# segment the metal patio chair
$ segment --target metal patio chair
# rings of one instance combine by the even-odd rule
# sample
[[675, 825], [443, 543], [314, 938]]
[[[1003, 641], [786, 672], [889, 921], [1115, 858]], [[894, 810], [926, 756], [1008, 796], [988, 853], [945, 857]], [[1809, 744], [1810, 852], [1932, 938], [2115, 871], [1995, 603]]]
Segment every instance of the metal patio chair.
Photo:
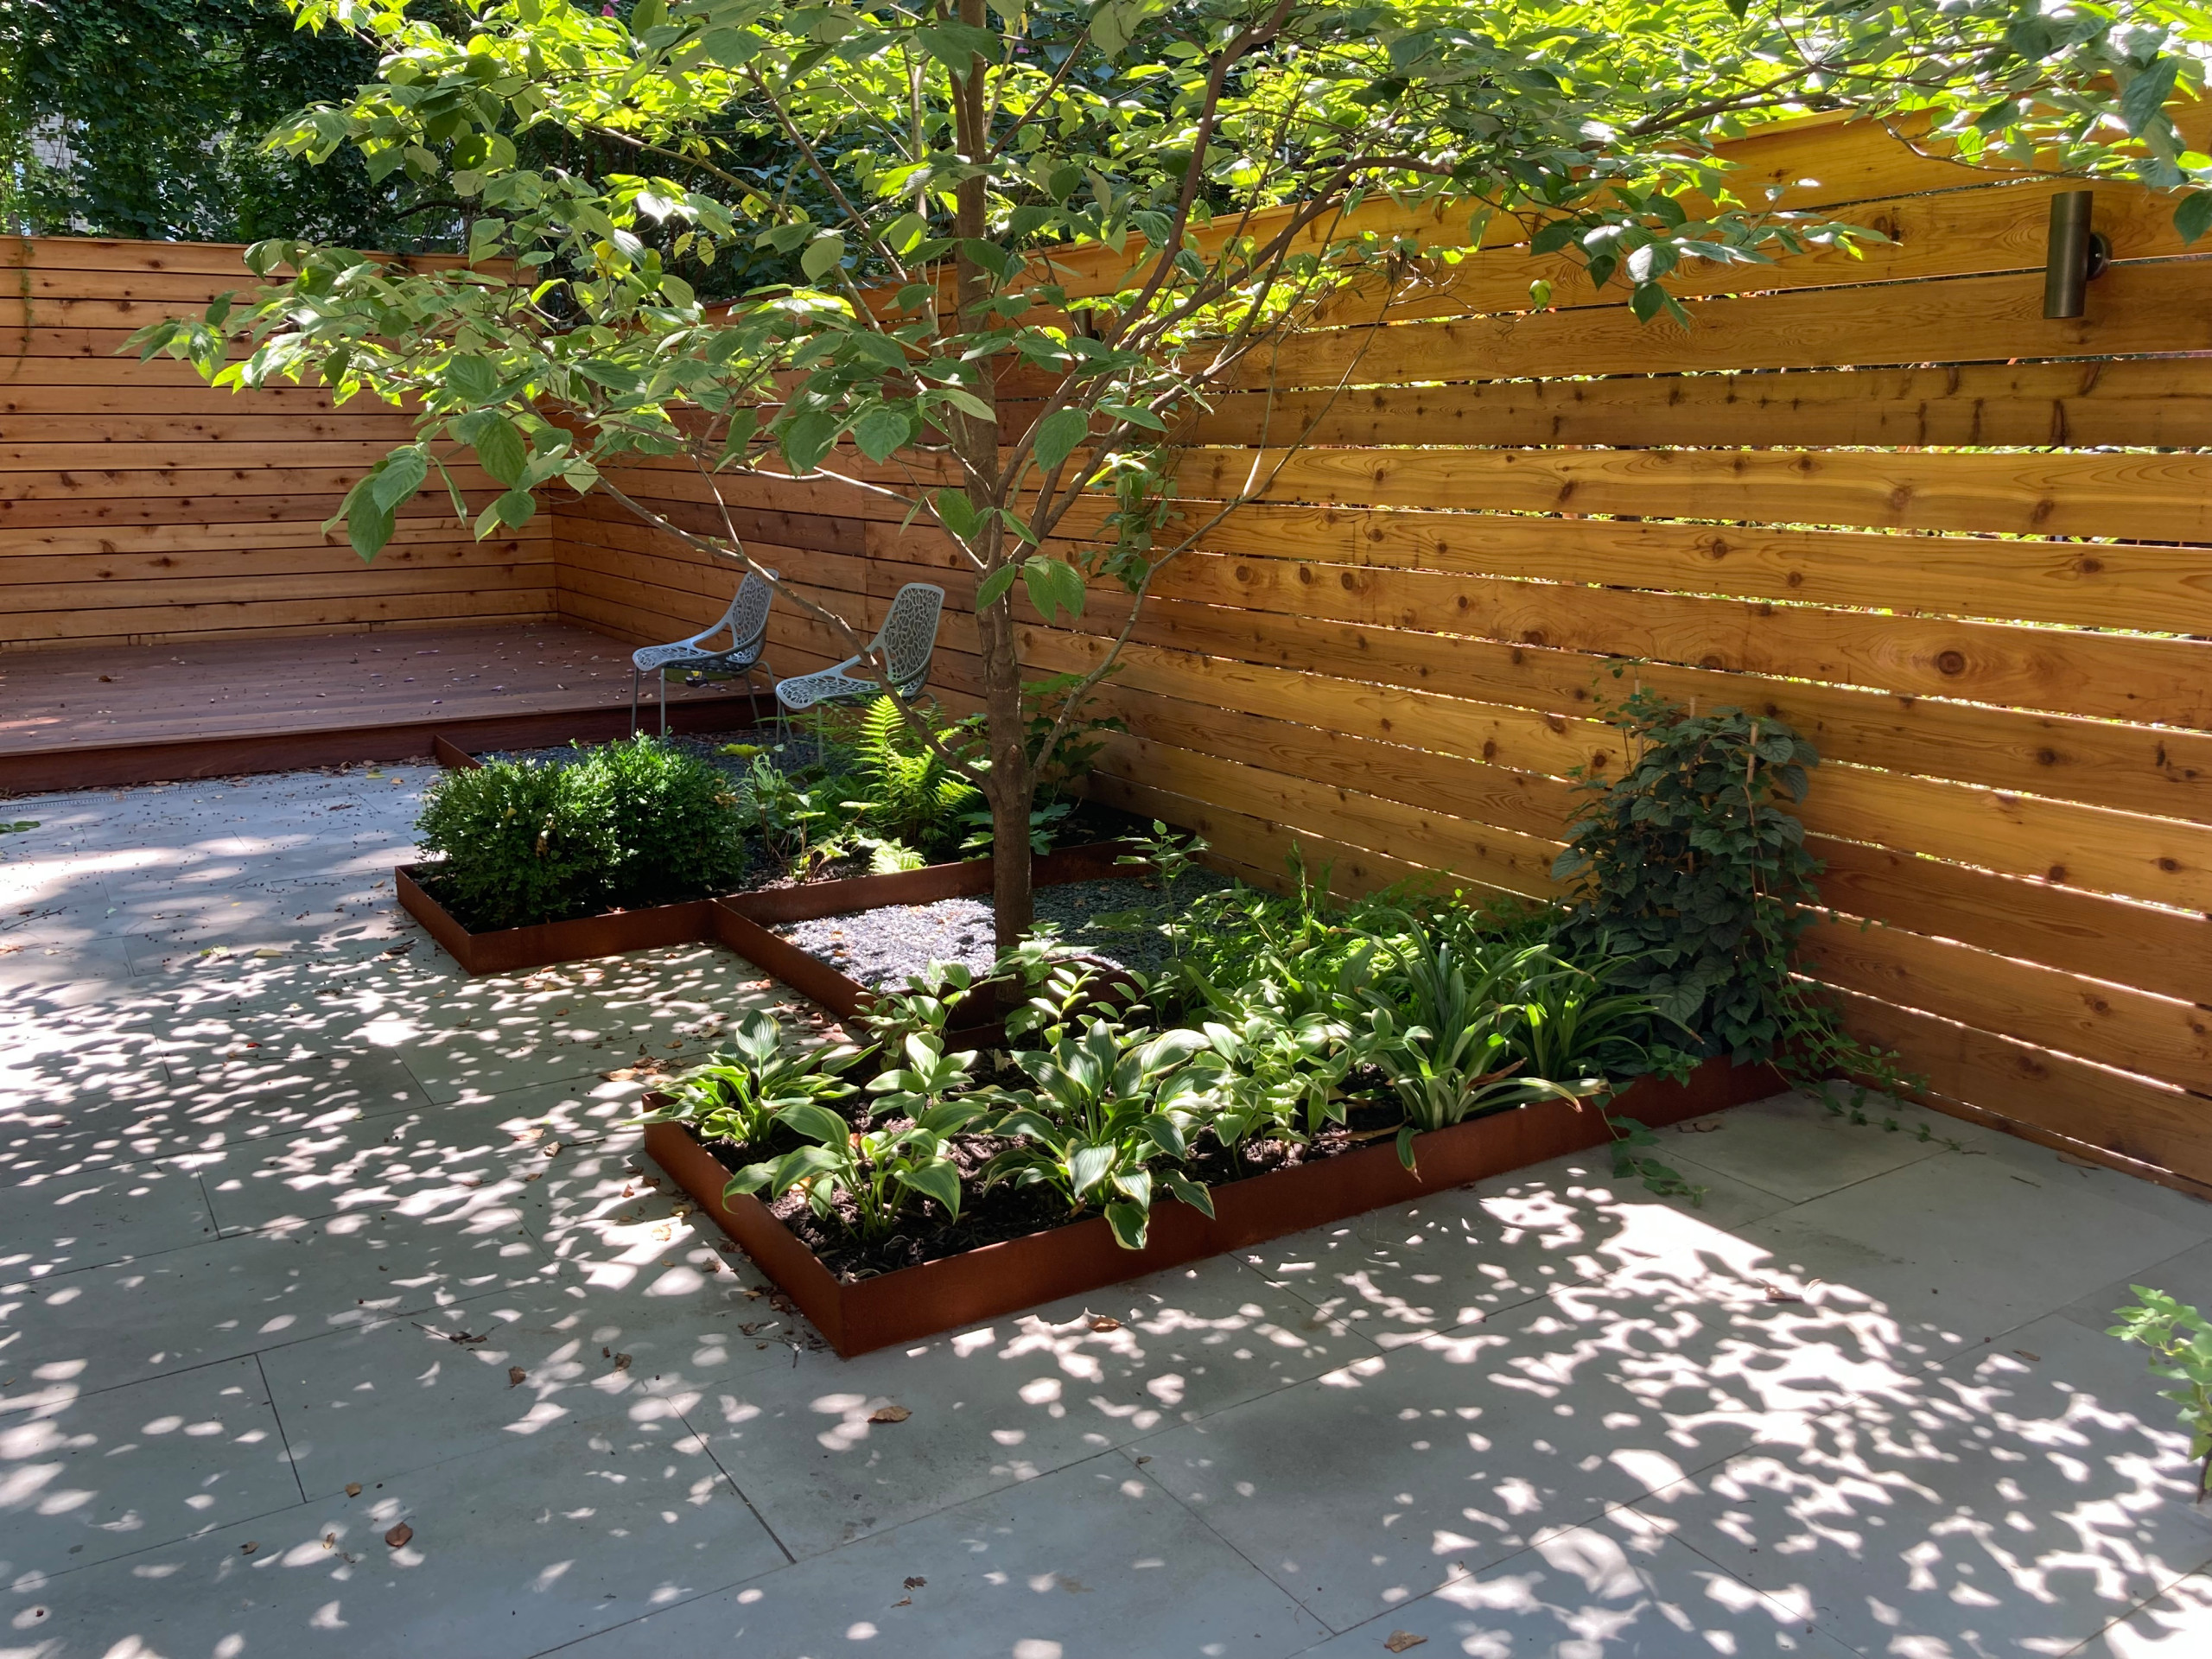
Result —
[[[751, 570], [744, 577], [727, 611], [715, 625], [685, 640], [642, 647], [632, 652], [632, 735], [637, 732], [639, 690], [644, 672], [655, 671], [659, 678], [660, 731], [667, 734], [667, 674], [671, 668], [701, 678], [709, 675], [744, 678], [750, 691], [752, 677], [756, 670], [773, 685], [773, 675], [764, 658], [766, 633], [773, 596], [771, 581]], [[733, 643], [721, 649], [709, 648], [704, 642], [727, 629]], [[766, 577], [775, 578], [780, 573], [770, 569]]]
[[[912, 700], [921, 692], [932, 659], [945, 592], [935, 584], [915, 582], [904, 585], [894, 595], [885, 620], [869, 646], [869, 653], [881, 653], [889, 685], [901, 698]], [[779, 715], [798, 713], [825, 702], [881, 695], [886, 687], [874, 680], [856, 677], [846, 672], [862, 660], [857, 654], [823, 671], [776, 682], [775, 690]]]

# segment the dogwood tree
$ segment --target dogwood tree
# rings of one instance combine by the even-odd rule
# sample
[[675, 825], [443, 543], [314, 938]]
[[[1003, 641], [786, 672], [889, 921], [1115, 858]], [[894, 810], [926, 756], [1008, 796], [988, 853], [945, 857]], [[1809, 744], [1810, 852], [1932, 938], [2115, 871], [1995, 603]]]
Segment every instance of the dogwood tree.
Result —
[[[303, 111], [270, 142], [315, 160], [357, 150], [374, 179], [405, 178], [469, 204], [468, 268], [418, 271], [346, 250], [268, 242], [249, 255], [262, 289], [142, 338], [238, 386], [302, 378], [417, 410], [417, 433], [363, 477], [341, 511], [354, 548], [373, 558], [401, 502], [469, 459], [504, 487], [480, 512], [452, 497], [480, 535], [529, 520], [546, 492], [601, 493], [658, 530], [730, 566], [759, 569], [727, 505], [753, 474], [816, 479], [892, 505], [916, 534], [944, 534], [974, 574], [985, 747], [950, 756], [991, 804], [1001, 942], [1029, 925], [1029, 819], [1037, 776], [1112, 652], [1033, 730], [1017, 639], [1016, 588], [1050, 621], [1083, 619], [1088, 590], [1126, 589], [1112, 646], [1128, 638], [1154, 576], [1234, 503], [1170, 515], [1178, 425], [1224, 386], [1263, 386], [1269, 349], [1349, 289], [1382, 316], [1399, 282], [1489, 241], [1569, 256], [1647, 320], [1687, 321], [1666, 280], [1690, 262], [1758, 263], [1854, 232], [1733, 185], [1715, 146], [1764, 118], [1818, 109], [1912, 118], [1955, 154], [2088, 174], [2127, 171], [2177, 190], [2203, 176], [2166, 111], [2202, 83], [2198, 9], [2125, 3], [2042, 8], [2005, 0], [1513, 0], [1319, 4], [1291, 0], [639, 0], [617, 6], [549, 0], [288, 0], [302, 28], [347, 29], [378, 49], [379, 73], [348, 101]], [[626, 484], [626, 461], [674, 456], [700, 480], [710, 527], [672, 522]], [[783, 585], [850, 652], [866, 649], [864, 621]], [[779, 257], [785, 279], [702, 300], [719, 271]], [[2203, 229], [2212, 194], [2187, 194], [2183, 227]], [[1278, 460], [1304, 433], [1269, 434]]]

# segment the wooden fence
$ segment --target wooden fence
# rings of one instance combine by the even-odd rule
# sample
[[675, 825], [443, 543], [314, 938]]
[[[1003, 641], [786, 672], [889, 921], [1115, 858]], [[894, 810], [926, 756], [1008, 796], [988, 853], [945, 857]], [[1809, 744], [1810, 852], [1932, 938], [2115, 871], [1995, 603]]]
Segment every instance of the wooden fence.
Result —
[[549, 617], [556, 610], [550, 518], [480, 544], [457, 525], [442, 486], [404, 505], [392, 544], [370, 566], [319, 530], [361, 470], [409, 434], [404, 415], [359, 402], [338, 410], [322, 389], [284, 387], [242, 395], [208, 389], [186, 364], [115, 355], [132, 330], [161, 316], [200, 312], [217, 293], [253, 285], [237, 246], [0, 238], [0, 647], [138, 644], [305, 633], [451, 620], [512, 620]]
[[[1931, 1082], [1930, 1103], [2211, 1192], [2212, 1185], [2212, 259], [2181, 247], [2166, 203], [2130, 186], [2097, 185], [2095, 217], [2117, 259], [2076, 321], [2040, 315], [2050, 182], [1975, 174], [1878, 132], [1815, 122], [1738, 147], [1752, 172], [1891, 238], [1885, 245], [1684, 279], [1694, 328], [1640, 325], [1559, 261], [1485, 247], [1389, 310], [1351, 295], [1196, 424], [1180, 486], [1193, 522], [1278, 461], [1262, 502], [1240, 508], [1163, 575], [1104, 703], [1131, 728], [1102, 760], [1097, 794], [1205, 832], [1230, 866], [1269, 879], [1294, 842], [1351, 887], [1429, 871], [1477, 886], [1541, 895], [1574, 797], [1567, 771], [1617, 765], [1616, 734], [1593, 717], [1613, 664], [1681, 701], [1737, 705], [1796, 724], [1824, 754], [1804, 815], [1840, 922], [1816, 926], [1801, 957], [1865, 1037], [1894, 1046]], [[955, 592], [940, 681], [956, 702], [975, 689], [970, 581], [937, 537], [804, 480], [742, 486], [739, 524], [791, 575], [874, 620], [901, 580], [942, 580]], [[558, 512], [563, 609], [630, 637], [697, 625], [727, 599], [729, 576], [594, 505]], [[1024, 628], [1025, 663], [1038, 672], [1086, 668], [1123, 612], [1102, 592], [1082, 629]], [[651, 490], [677, 518], [711, 525], [703, 481], [661, 467]], [[784, 615], [775, 639], [790, 671], [831, 654], [817, 626]], [[1255, 457], [1255, 445], [1311, 424], [1313, 448]], [[1554, 308], [1527, 314], [1529, 282], [1555, 283]]]
[[[1615, 735], [1593, 716], [1616, 665], [1682, 701], [1735, 704], [1796, 724], [1824, 754], [1804, 814], [1840, 923], [1816, 927], [1801, 958], [1865, 1036], [1896, 1046], [1931, 1081], [1930, 1102], [2212, 1193], [2212, 260], [2180, 246], [2166, 205], [2129, 186], [2098, 185], [2095, 218], [2117, 257], [2076, 321], [2043, 320], [2041, 266], [2050, 182], [1977, 175], [1876, 132], [1814, 122], [1738, 145], [1749, 174], [1891, 237], [1864, 251], [1684, 277], [1694, 327], [1641, 326], [1564, 266], [1499, 239], [1392, 304], [1354, 292], [1192, 428], [1179, 489], [1195, 521], [1259, 467], [1269, 486], [1164, 574], [1104, 703], [1128, 722], [1095, 779], [1103, 798], [1205, 830], [1233, 868], [1275, 880], [1294, 842], [1350, 887], [1433, 871], [1459, 883], [1540, 895], [1574, 797], [1567, 772], [1617, 765]], [[117, 639], [552, 611], [630, 640], [677, 637], [718, 614], [734, 576], [599, 499], [557, 499], [533, 535], [475, 549], [429, 512], [371, 569], [315, 531], [358, 467], [402, 430], [395, 416], [332, 410], [312, 391], [242, 402], [107, 356], [146, 312], [228, 285], [236, 251], [15, 244], [24, 322], [0, 397], [0, 639]], [[976, 690], [971, 581], [943, 540], [821, 480], [728, 482], [737, 527], [785, 575], [869, 625], [904, 580], [940, 580], [953, 595], [936, 678], [956, 707]], [[1025, 663], [1039, 673], [1091, 665], [1122, 601], [1098, 592], [1081, 627], [1023, 626]], [[625, 480], [682, 523], [720, 526], [705, 480], [664, 462]], [[769, 655], [788, 674], [844, 654], [821, 624], [779, 606]], [[1312, 427], [1312, 447], [1287, 457], [1255, 454], [1267, 435]], [[1531, 276], [1554, 283], [1554, 308], [1526, 313]]]

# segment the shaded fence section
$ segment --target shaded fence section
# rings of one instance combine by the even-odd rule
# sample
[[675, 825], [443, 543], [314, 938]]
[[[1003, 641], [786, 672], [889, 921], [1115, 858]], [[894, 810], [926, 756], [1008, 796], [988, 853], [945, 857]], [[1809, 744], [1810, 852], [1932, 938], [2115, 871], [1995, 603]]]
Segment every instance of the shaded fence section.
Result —
[[442, 486], [402, 505], [393, 542], [371, 566], [319, 530], [360, 472], [410, 433], [404, 414], [360, 400], [340, 410], [321, 388], [279, 388], [241, 395], [207, 388], [186, 364], [116, 355], [133, 329], [163, 316], [200, 313], [217, 293], [253, 286], [239, 247], [0, 237], [0, 648], [253, 638], [461, 620], [513, 620], [548, 618], [556, 610], [550, 519], [479, 544], [457, 525]]
[[[1331, 328], [1292, 340], [1192, 429], [1179, 492], [1198, 524], [1257, 472], [1268, 485], [1165, 573], [1105, 702], [1131, 727], [1103, 759], [1099, 795], [1202, 830], [1248, 874], [1275, 877], [1294, 843], [1351, 887], [1433, 871], [1472, 886], [1543, 895], [1580, 767], [1603, 778], [1620, 760], [1598, 702], [1633, 679], [1704, 708], [1729, 702], [1798, 726], [1825, 755], [1804, 814], [1840, 921], [1815, 928], [1801, 957], [1865, 1037], [1897, 1046], [1942, 1106], [2212, 1188], [2212, 261], [2181, 247], [2166, 205], [2127, 185], [2098, 185], [2095, 217], [2117, 259], [2075, 321], [2040, 316], [2050, 181], [1993, 179], [1866, 130], [1818, 124], [1745, 144], [1757, 171], [1892, 238], [1866, 251], [1686, 278], [1694, 329], [1641, 326], [1564, 266], [1511, 245], [1481, 250], [1382, 311], [1357, 292], [1332, 304]], [[897, 583], [918, 575], [971, 593], [938, 540], [816, 483], [738, 485], [739, 524], [791, 575], [876, 617]], [[598, 510], [560, 510], [564, 608], [639, 638], [711, 616], [733, 578]], [[1082, 629], [1025, 628], [1025, 662], [1039, 673], [1093, 664], [1121, 601], [1100, 592]], [[709, 493], [671, 467], [652, 475], [658, 499], [709, 529]], [[783, 617], [776, 648], [798, 670], [836, 649], [814, 624]], [[971, 621], [955, 611], [943, 681], [954, 697], [974, 688]], [[1524, 312], [1535, 275], [1555, 283], [1554, 309]], [[1311, 446], [1287, 457], [1264, 447], [1306, 429]]]

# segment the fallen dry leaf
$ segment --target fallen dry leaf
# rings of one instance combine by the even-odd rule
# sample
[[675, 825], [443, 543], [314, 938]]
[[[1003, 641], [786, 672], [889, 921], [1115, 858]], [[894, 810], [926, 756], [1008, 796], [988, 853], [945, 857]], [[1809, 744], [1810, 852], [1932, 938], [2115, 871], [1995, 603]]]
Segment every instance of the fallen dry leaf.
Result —
[[2040, 1355], [2024, 1349], [2016, 1348], [2013, 1351], [2022, 1357], [2032, 1363], [2039, 1362]]
[[363, 1489], [359, 1483], [348, 1483], [345, 1489], [346, 1495], [350, 1498], [359, 1496]]
[[1764, 1287], [1765, 1299], [1771, 1302], [1796, 1304], [1804, 1301], [1802, 1296], [1773, 1285], [1768, 1285]]
[[1677, 1132], [1683, 1134], [1702, 1134], [1716, 1131], [1723, 1128], [1722, 1122], [1716, 1120], [1704, 1120], [1681, 1123], [1676, 1126]]
[[384, 1535], [384, 1540], [391, 1548], [401, 1548], [410, 1542], [413, 1535], [411, 1526], [403, 1522], [397, 1524]]
[[523, 1367], [510, 1367], [508, 1374], [511, 1388], [519, 1386], [527, 1380], [528, 1373]]
[[1426, 1644], [1427, 1638], [1413, 1633], [1401, 1630], [1393, 1632], [1383, 1643], [1383, 1646], [1389, 1650], [1395, 1653], [1405, 1651], [1415, 1646]]
[[869, 1415], [868, 1422], [880, 1424], [894, 1424], [906, 1421], [912, 1415], [911, 1410], [902, 1406], [893, 1404], [879, 1408]]
[[1090, 1328], [1096, 1332], [1104, 1332], [1120, 1329], [1121, 1322], [1116, 1318], [1103, 1315], [1093, 1317], [1090, 1322]]
[[323, 1548], [327, 1550], [334, 1548], [335, 1541], [335, 1533], [329, 1533], [325, 1535], [323, 1541]]
[[548, 1158], [556, 1156], [563, 1149], [563, 1143], [556, 1141], [548, 1143], [543, 1149], [543, 1155]]
[[1138, 1456], [1135, 1460], [1137, 1466], [1143, 1466], [1154, 1459], [1150, 1454]]
[[892, 1605], [894, 1608], [909, 1606], [912, 1605], [912, 1599], [910, 1594]]
[[909, 1591], [925, 1586], [927, 1581], [925, 1578], [919, 1576], [910, 1576], [905, 1580], [902, 1587]]
[[632, 1356], [627, 1353], [618, 1353], [613, 1356], [613, 1368], [618, 1372], [626, 1372], [632, 1364]]
[[258, 1547], [256, 1541], [249, 1541], [240, 1546], [240, 1551], [242, 1554], [250, 1555], [255, 1553]]

